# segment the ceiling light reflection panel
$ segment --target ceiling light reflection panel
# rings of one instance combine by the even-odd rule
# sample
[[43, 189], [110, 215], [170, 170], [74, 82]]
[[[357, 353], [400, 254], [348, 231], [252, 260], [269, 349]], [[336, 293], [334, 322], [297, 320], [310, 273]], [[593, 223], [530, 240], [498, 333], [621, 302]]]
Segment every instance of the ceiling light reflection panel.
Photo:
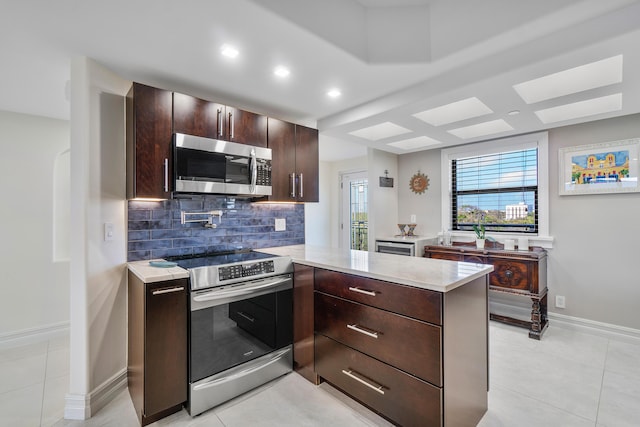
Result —
[[390, 122], [385, 122], [380, 124], [365, 128], [350, 132], [348, 133], [351, 135], [373, 141], [375, 141], [412, 132], [410, 130]]
[[428, 147], [441, 144], [441, 142], [437, 140], [424, 136], [413, 138], [386, 144], [394, 147], [405, 150], [410, 150]]
[[614, 111], [618, 111], [622, 109], [622, 93], [615, 94], [550, 108], [536, 111], [535, 113], [543, 124], [552, 123], [600, 114]]
[[518, 84], [513, 86], [514, 89], [528, 105], [542, 101], [601, 87], [622, 82], [623, 78], [623, 55], [620, 55], [580, 66]]
[[493, 113], [492, 110], [476, 97], [473, 97], [417, 113], [413, 116], [433, 126], [439, 126]]
[[473, 125], [450, 130], [448, 132], [462, 139], [468, 139], [483, 136], [495, 134], [507, 131], [513, 130], [512, 126], [502, 119], [498, 119]]

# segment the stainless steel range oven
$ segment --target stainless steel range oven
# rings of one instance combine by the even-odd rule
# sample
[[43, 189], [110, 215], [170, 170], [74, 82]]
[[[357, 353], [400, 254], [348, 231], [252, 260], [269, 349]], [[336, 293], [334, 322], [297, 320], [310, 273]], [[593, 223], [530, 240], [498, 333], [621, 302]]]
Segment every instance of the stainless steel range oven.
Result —
[[292, 293], [292, 263], [289, 257], [279, 257], [258, 252], [243, 253], [209, 256], [177, 260], [178, 264], [190, 272], [190, 288], [189, 385], [188, 411], [194, 416], [256, 387], [291, 371], [293, 362], [292, 351], [292, 318], [293, 314]]

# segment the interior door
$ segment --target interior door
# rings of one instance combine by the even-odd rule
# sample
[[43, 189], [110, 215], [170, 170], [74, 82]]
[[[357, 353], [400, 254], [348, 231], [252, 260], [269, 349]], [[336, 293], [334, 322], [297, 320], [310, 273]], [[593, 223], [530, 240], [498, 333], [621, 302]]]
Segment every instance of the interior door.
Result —
[[368, 250], [369, 229], [368, 216], [368, 178], [366, 170], [341, 174], [341, 216], [340, 239], [341, 247], [362, 250]]

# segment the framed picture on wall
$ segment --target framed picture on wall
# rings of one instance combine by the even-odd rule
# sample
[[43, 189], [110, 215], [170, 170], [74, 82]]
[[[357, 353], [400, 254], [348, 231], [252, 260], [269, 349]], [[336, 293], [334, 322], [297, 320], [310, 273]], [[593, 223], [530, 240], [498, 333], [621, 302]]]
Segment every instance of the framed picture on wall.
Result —
[[559, 163], [559, 195], [579, 195], [605, 193], [640, 192], [639, 179], [639, 168], [640, 138], [571, 147], [560, 148], [558, 157]]

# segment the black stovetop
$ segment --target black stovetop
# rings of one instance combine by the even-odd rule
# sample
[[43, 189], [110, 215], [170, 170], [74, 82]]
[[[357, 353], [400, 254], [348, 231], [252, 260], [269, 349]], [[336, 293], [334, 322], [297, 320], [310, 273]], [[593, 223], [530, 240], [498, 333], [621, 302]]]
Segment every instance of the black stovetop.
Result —
[[167, 260], [177, 262], [178, 265], [183, 268], [188, 269], [207, 266], [215, 266], [238, 263], [248, 261], [260, 260], [277, 257], [278, 256], [254, 251], [243, 251], [239, 252], [207, 253], [209, 254], [168, 257]]

